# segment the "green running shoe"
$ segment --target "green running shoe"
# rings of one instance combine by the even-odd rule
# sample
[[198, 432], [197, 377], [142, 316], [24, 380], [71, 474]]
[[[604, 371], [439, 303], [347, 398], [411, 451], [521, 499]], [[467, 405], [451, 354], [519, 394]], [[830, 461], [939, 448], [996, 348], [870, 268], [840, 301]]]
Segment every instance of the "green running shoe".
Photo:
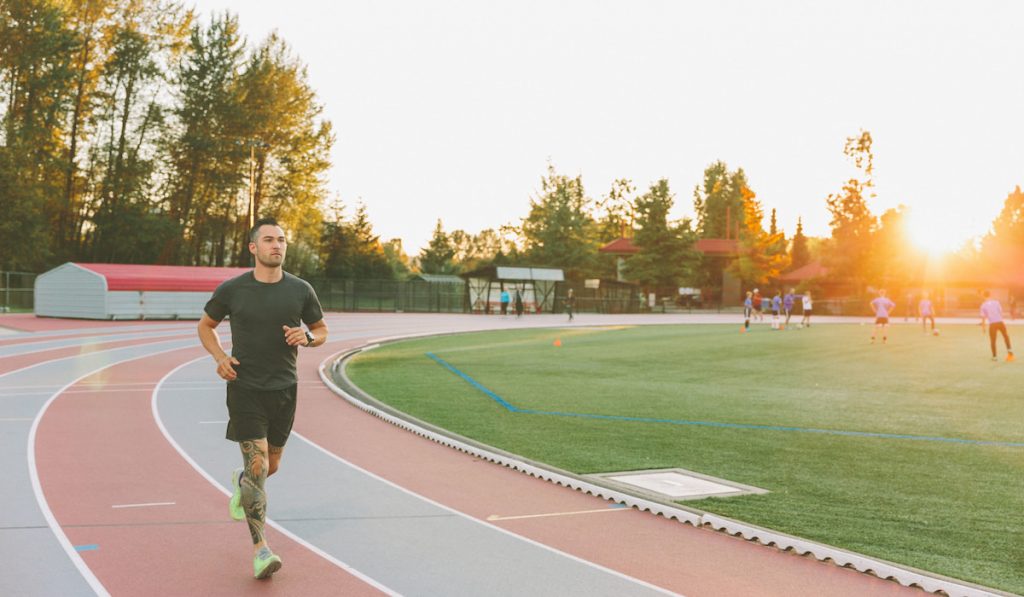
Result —
[[257, 579], [265, 579], [270, 577], [282, 567], [282, 561], [280, 557], [272, 553], [268, 547], [262, 547], [254, 558], [254, 577]]
[[240, 481], [243, 471], [242, 467], [233, 471], [231, 480], [232, 494], [229, 503], [229, 512], [232, 519], [238, 521], [245, 519], [245, 512], [241, 505], [241, 494]]

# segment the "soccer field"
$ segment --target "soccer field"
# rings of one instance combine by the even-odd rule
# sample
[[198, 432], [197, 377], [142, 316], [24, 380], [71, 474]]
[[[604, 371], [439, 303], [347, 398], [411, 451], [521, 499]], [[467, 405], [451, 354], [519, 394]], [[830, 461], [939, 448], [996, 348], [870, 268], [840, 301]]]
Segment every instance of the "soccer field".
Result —
[[395, 343], [358, 355], [346, 369], [353, 382], [375, 397], [411, 415], [492, 446], [580, 474], [679, 467], [769, 490], [768, 494], [686, 501], [685, 505], [891, 561], [1017, 593], [1024, 592], [1024, 362], [989, 361], [988, 340], [976, 326], [947, 326], [939, 337], [922, 334], [918, 325], [893, 326], [888, 345], [869, 344], [870, 326], [835, 324], [776, 333], [761, 325], [744, 334], [737, 325], [655, 326], [522, 330], [444, 336]]

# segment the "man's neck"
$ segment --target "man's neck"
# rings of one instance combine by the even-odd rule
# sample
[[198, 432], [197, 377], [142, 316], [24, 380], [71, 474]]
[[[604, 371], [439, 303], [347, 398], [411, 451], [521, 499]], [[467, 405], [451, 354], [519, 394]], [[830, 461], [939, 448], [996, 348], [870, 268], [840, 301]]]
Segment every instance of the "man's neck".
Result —
[[268, 267], [257, 262], [253, 271], [254, 278], [258, 281], [264, 283], [275, 283], [280, 281], [283, 277], [283, 271], [282, 267]]

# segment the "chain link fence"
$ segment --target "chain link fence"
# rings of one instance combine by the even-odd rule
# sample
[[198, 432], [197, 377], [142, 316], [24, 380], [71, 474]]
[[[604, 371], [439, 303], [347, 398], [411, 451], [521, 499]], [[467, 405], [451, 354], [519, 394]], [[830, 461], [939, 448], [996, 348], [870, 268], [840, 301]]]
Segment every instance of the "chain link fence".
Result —
[[18, 272], [0, 271], [0, 312], [31, 312], [34, 304], [34, 282], [37, 274], [24, 272]]

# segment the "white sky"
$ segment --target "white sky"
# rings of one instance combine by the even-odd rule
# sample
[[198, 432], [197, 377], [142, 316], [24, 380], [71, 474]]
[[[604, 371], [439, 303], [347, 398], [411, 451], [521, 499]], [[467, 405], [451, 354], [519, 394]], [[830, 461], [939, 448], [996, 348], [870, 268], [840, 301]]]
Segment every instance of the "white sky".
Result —
[[1024, 179], [1024, 1], [856, 1], [615, 1], [413, 2], [298, 0], [193, 0], [205, 23], [213, 10], [231, 9], [252, 44], [275, 28], [301, 58], [337, 135], [329, 186], [351, 208], [361, 197], [382, 239], [401, 237], [410, 256], [427, 243], [438, 217], [447, 231], [460, 228], [472, 233], [525, 218], [549, 158], [561, 174], [580, 175], [591, 198], [604, 196], [615, 178], [629, 177], [640, 190], [666, 176], [676, 196], [675, 217], [692, 215], [692, 193], [708, 164], [721, 158], [732, 169], [743, 167], [767, 214], [776, 207], [781, 227], [791, 236], [801, 215], [807, 235], [829, 235], [825, 198], [853, 173], [842, 152], [845, 139], [864, 127], [873, 134], [877, 193], [870, 206], [876, 214], [903, 202], [932, 227], [960, 240], [986, 232], [1009, 192]]

